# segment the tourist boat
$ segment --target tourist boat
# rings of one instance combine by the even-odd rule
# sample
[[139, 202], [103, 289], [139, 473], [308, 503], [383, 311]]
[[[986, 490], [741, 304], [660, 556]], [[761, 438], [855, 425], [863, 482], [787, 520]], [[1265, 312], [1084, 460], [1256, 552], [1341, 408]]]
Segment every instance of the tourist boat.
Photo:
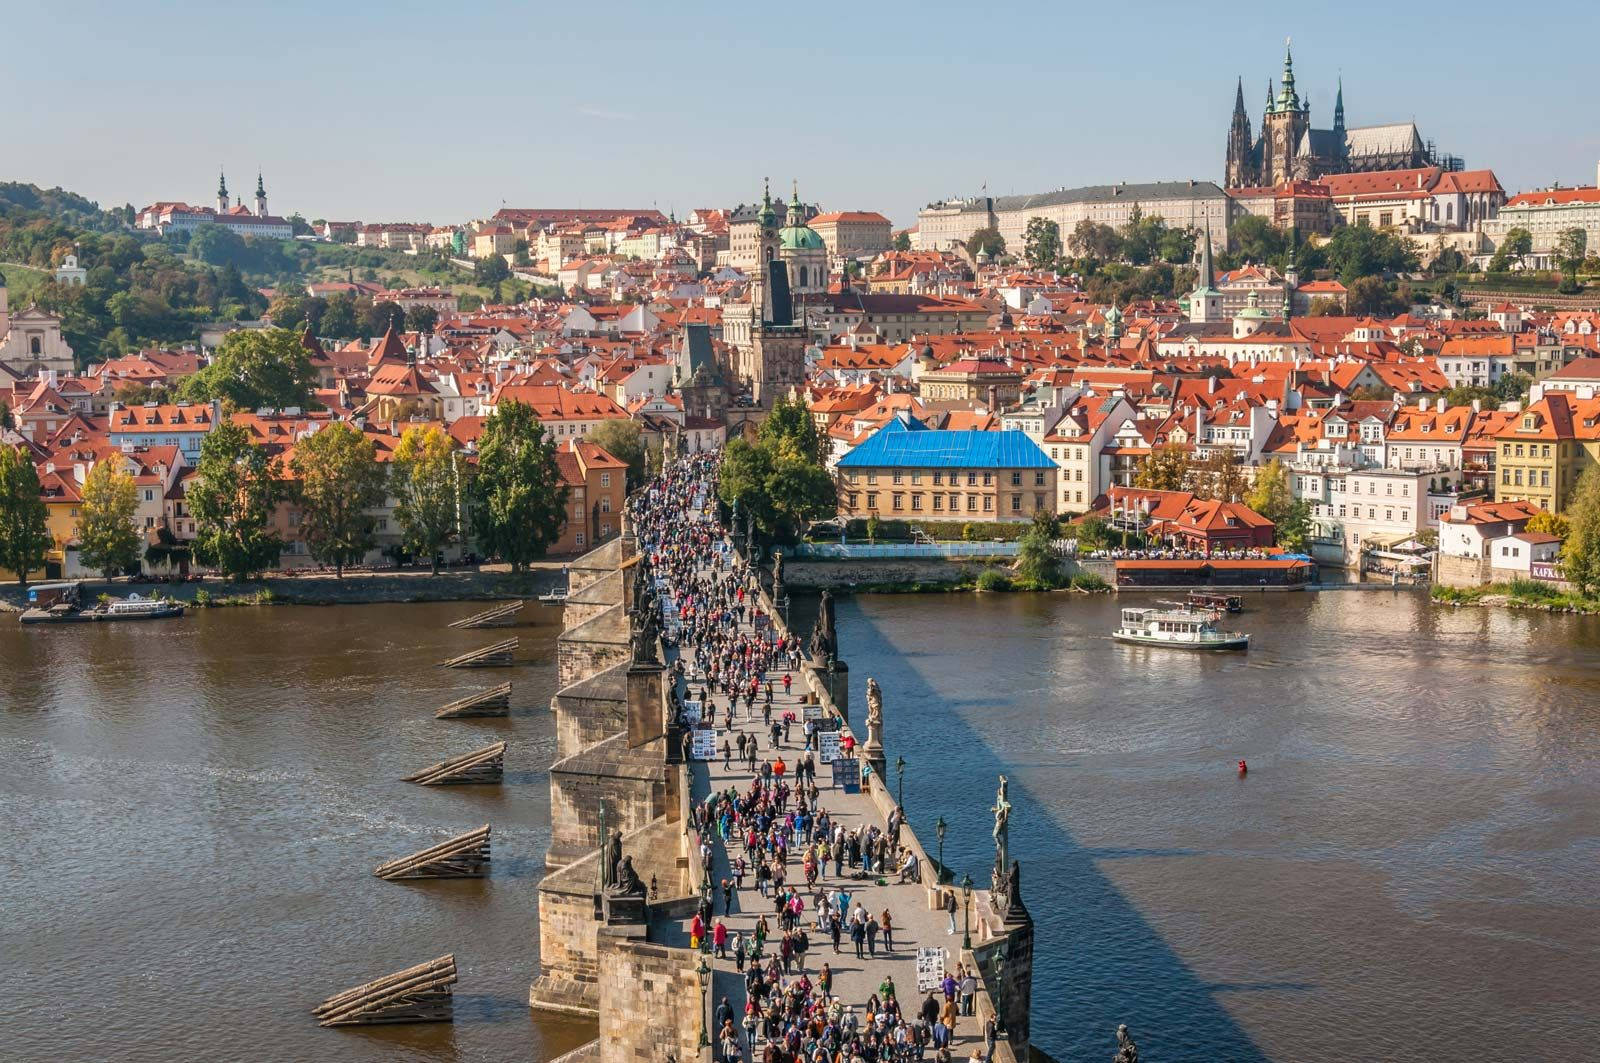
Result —
[[19, 622], [24, 624], [104, 622], [157, 619], [182, 616], [185, 608], [181, 603], [131, 594], [126, 598], [84, 609], [79, 602], [80, 588], [75, 585], [53, 585], [43, 589], [58, 592], [41, 597], [35, 593], [30, 594], [31, 606], [20, 615]]
[[1214, 592], [1192, 591], [1187, 594], [1187, 605], [1194, 608], [1237, 613], [1243, 611], [1243, 601], [1241, 596]]
[[1246, 633], [1217, 631], [1213, 614], [1192, 609], [1124, 608], [1121, 612], [1121, 622], [1112, 637], [1122, 642], [1195, 650], [1231, 650], [1248, 648], [1250, 636]]
[[538, 600], [545, 603], [562, 603], [568, 598], [568, 591], [565, 587], [554, 589], [540, 595]]

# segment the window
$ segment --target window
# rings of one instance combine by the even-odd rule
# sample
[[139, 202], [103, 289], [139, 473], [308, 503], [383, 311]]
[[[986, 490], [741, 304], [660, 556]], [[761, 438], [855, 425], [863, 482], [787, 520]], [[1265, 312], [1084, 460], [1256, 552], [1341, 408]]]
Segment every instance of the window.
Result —
[[857, 493], [852, 491], [847, 493], [846, 498], [846, 508], [852, 510], [856, 509], [858, 496]]
[[41, 356], [42, 354], [41, 337], [34, 336], [30, 338], [30, 353], [36, 357]]
[[895, 491], [892, 495], [892, 509], [897, 512], [904, 510], [904, 493]]
[[1010, 473], [1011, 481], [1011, 485], [1014, 487], [1020, 487], [1022, 484], [1021, 472], [1015, 470]]
[[1046, 475], [1044, 471], [1040, 470], [1034, 473], [1034, 486], [1039, 487], [1045, 486], [1046, 482]]
[[977, 475], [974, 471], [967, 474], [967, 486], [977, 486]]
[[575, 534], [575, 544], [580, 547], [584, 546], [586, 542], [586, 537], [584, 532], [580, 531]]
[[149, 501], [153, 501], [153, 491], [150, 489], [145, 489], [144, 494], [144, 500], [148, 502]]
[[611, 488], [611, 472], [602, 472], [600, 475], [600, 488]]
[[985, 495], [983, 498], [984, 508], [983, 506], [985, 512], [992, 512], [994, 499], [992, 495]]
[[932, 482], [934, 486], [940, 486], [943, 481], [943, 476], [942, 472], [935, 470], [932, 475]]
[[892, 483], [895, 485], [901, 485], [903, 482], [903, 474], [901, 470], [895, 469], [892, 475]]
[[943, 512], [944, 495], [936, 493], [932, 496], [933, 506], [934, 512]]
[[603, 496], [600, 500], [600, 512], [607, 513], [611, 512], [611, 500], [609, 496]]
[[600, 533], [602, 537], [611, 535], [612, 527], [609, 522], [602, 522], [600, 526]]
[[877, 509], [878, 501], [877, 503], [878, 496], [876, 492], [868, 492], [866, 496], [866, 507], [869, 511]]
[[983, 486], [993, 486], [994, 480], [993, 473], [987, 471], [983, 473]]
[[911, 497], [911, 507], [913, 511], [922, 511], [923, 496], [919, 493], [913, 493]]
[[974, 494], [967, 496], [967, 512], [976, 512], [978, 507], [978, 496]]
[[1549, 470], [1540, 470], [1540, 487], [1549, 487]]

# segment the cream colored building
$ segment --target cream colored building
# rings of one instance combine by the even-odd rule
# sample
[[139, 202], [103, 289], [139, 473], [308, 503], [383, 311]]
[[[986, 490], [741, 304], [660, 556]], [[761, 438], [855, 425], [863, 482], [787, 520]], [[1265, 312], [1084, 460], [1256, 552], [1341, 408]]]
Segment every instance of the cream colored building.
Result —
[[1058, 190], [1042, 194], [967, 198], [930, 204], [918, 214], [917, 247], [922, 250], [949, 250], [983, 227], [997, 227], [1010, 253], [1021, 254], [1025, 227], [1034, 216], [1056, 222], [1064, 244], [1080, 221], [1087, 220], [1117, 228], [1129, 223], [1136, 208], [1144, 217], [1159, 216], [1172, 228], [1190, 228], [1209, 233], [1216, 248], [1228, 248], [1228, 227], [1236, 208], [1225, 192], [1213, 182], [1188, 180], [1133, 184], [1123, 183]]
[[810, 225], [822, 238], [829, 253], [835, 257], [876, 254], [889, 250], [892, 245], [892, 225], [887, 217], [875, 212], [848, 211], [823, 213], [811, 219]]
[[52, 371], [64, 377], [74, 370], [73, 350], [62, 335], [60, 318], [34, 305], [14, 314], [9, 312], [7, 287], [4, 277], [0, 275], [0, 364], [19, 376], [36, 376]]

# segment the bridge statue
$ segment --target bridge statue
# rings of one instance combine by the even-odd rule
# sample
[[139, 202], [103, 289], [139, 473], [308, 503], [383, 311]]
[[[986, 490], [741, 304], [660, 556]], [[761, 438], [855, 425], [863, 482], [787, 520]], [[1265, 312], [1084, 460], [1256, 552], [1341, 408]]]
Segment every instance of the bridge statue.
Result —
[[867, 728], [866, 746], [867, 750], [882, 750], [882, 711], [883, 705], [881, 689], [874, 678], [869, 677], [866, 684], [867, 710], [866, 724]]
[[837, 654], [837, 648], [833, 597], [830, 591], [824, 590], [821, 595], [818, 615], [811, 635], [810, 644], [811, 664], [818, 669], [826, 669], [831, 661]]
[[1137, 1046], [1130, 1037], [1126, 1024], [1120, 1024], [1117, 1030], [1117, 1051], [1113, 1058], [1113, 1063], [1138, 1063], [1139, 1056]]

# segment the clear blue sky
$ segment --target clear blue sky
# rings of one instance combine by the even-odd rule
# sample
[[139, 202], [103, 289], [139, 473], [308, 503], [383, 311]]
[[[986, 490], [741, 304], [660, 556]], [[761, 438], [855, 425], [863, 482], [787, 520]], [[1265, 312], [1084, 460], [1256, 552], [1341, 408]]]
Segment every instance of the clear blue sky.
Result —
[[262, 167], [274, 212], [343, 219], [453, 222], [487, 215], [501, 205], [689, 208], [751, 199], [765, 174], [831, 209], [877, 209], [904, 225], [927, 200], [974, 191], [1029, 192], [1086, 183], [1186, 178], [1219, 180], [1236, 76], [1241, 74], [1256, 125], [1268, 78], [1279, 76], [1285, 35], [1293, 35], [1297, 79], [1318, 127], [1330, 123], [1336, 78], [1343, 73], [1349, 125], [1412, 119], [1441, 149], [1494, 169], [1509, 192], [1555, 181], [1593, 184], [1600, 150], [1592, 71], [1585, 72], [1576, 46], [1600, 29], [1595, 0], [1557, 0], [1529, 12], [1476, 0], [1426, 10], [1359, 0], [1337, 6], [1243, 8], [1192, 3], [1014, 4], [859, 2], [849, 4], [394, 2], [86, 2], [10, 5], [2, 15], [12, 96], [0, 145], [0, 178], [62, 185], [108, 205], [170, 199], [211, 202], [220, 163], [235, 193], [249, 194]]

